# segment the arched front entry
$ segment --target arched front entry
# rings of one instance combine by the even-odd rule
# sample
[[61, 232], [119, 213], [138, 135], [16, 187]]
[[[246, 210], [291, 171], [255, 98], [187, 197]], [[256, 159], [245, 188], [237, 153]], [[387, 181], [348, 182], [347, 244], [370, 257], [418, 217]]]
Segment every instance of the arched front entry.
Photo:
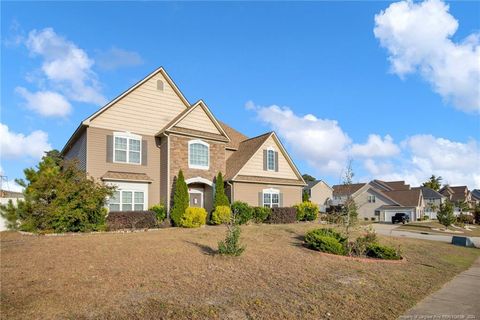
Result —
[[201, 207], [205, 208], [207, 212], [211, 212], [213, 208], [213, 194], [214, 196], [213, 187], [213, 183], [207, 179], [199, 177], [191, 178], [186, 180], [188, 188], [189, 198], [189, 205], [192, 207]]

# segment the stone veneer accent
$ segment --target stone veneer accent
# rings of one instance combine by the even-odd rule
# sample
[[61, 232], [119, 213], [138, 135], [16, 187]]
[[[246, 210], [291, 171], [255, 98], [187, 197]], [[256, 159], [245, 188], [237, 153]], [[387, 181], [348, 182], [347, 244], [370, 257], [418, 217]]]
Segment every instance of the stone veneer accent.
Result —
[[226, 171], [225, 150], [225, 142], [219, 142], [203, 139], [199, 139], [204, 141], [209, 144], [209, 153], [210, 161], [208, 170], [194, 169], [189, 168], [188, 161], [188, 141], [193, 140], [197, 140], [198, 138], [173, 135], [170, 136], [170, 183], [173, 184], [174, 177], [178, 175], [179, 170], [182, 169], [185, 179], [196, 177], [201, 177], [213, 182], [214, 179], [220, 170], [224, 175]]

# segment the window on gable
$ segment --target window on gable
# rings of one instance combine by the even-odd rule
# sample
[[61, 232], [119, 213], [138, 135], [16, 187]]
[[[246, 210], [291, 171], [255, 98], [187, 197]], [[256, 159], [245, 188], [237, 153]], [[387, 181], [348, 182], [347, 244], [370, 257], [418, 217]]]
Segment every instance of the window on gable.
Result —
[[189, 142], [189, 157], [188, 155], [189, 163], [189, 167], [199, 169], [209, 169], [209, 145], [201, 140], [193, 140]]
[[275, 171], [275, 151], [272, 149], [268, 149], [267, 152], [267, 169], [270, 171]]
[[376, 199], [375, 195], [369, 195], [368, 198], [368, 202], [371, 203], [375, 203]]
[[127, 133], [114, 133], [114, 162], [126, 163], [139, 164], [141, 163], [141, 137]]
[[162, 80], [157, 80], [157, 90], [159, 91], [163, 91], [164, 89], [164, 84]]

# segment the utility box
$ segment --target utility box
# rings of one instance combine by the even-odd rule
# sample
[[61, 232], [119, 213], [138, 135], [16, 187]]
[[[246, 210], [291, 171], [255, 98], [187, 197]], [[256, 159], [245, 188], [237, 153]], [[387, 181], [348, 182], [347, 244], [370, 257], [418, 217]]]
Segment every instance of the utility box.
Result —
[[475, 247], [473, 242], [472, 241], [469, 237], [457, 236], [453, 236], [452, 239], [452, 244], [459, 246], [470, 247]]

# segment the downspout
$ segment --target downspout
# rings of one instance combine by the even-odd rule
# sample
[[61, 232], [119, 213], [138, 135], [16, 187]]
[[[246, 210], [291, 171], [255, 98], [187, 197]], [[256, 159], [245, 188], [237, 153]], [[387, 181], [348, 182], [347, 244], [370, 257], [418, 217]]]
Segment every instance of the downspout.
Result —
[[230, 199], [232, 203], [235, 201], [234, 197], [234, 193], [233, 184], [229, 181], [225, 182], [230, 186]]
[[170, 205], [171, 199], [170, 180], [170, 136], [167, 134], [164, 135], [167, 137], [167, 219], [170, 219]]

